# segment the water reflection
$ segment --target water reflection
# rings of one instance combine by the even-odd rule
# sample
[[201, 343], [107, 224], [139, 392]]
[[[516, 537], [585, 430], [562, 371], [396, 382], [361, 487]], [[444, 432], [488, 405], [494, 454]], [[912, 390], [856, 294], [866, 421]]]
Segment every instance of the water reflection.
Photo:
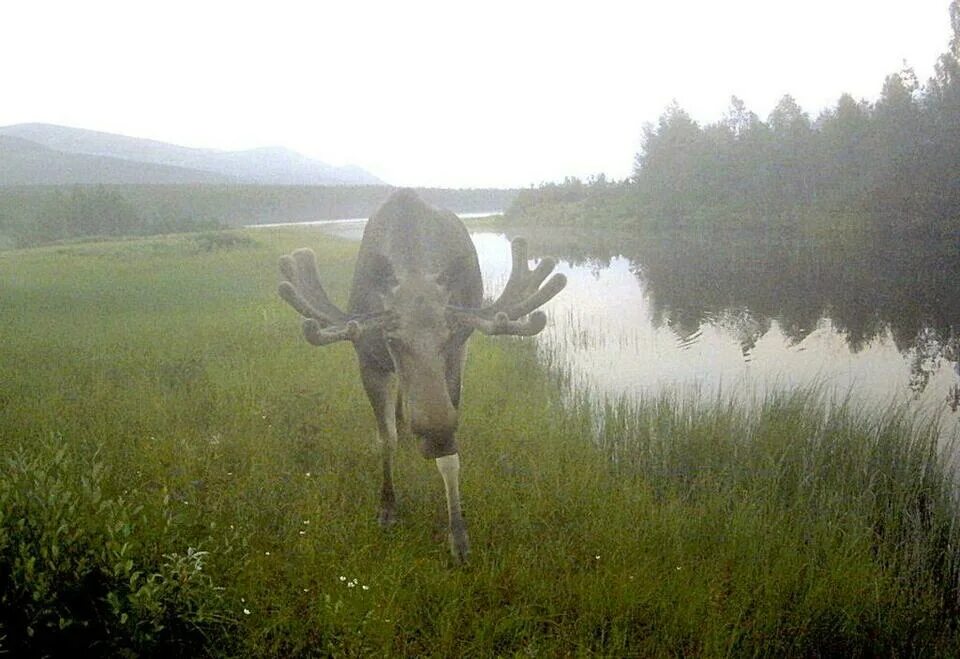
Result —
[[[538, 343], [544, 357], [568, 371], [574, 385], [601, 396], [654, 395], [666, 389], [693, 389], [707, 395], [726, 393], [760, 395], [770, 387], [819, 386], [864, 403], [886, 405], [909, 398], [926, 409], [944, 411], [955, 418], [960, 404], [960, 344], [956, 330], [960, 325], [960, 306], [954, 293], [958, 265], [950, 250], [940, 254], [908, 245], [889, 246], [881, 251], [814, 253], [797, 244], [763, 244], [746, 239], [726, 245], [697, 241], [639, 240], [608, 235], [600, 237], [524, 230], [534, 255], [553, 255], [562, 260], [558, 269], [568, 275], [568, 288], [549, 305], [552, 321]], [[508, 234], [476, 233], [475, 238], [488, 293], [501, 289], [510, 268]]]

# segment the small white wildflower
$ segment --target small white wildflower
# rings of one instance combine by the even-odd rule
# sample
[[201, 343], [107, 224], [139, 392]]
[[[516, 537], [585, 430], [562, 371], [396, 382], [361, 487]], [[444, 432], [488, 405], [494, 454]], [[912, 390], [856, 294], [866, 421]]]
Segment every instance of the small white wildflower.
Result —
[[271, 554], [271, 552], [269, 551], [265, 551], [265, 556], [270, 556]]
[[251, 612], [248, 608], [244, 608], [242, 612], [246, 615], [250, 615], [251, 613]]
[[347, 585], [348, 588], [353, 588], [357, 585], [356, 584], [352, 582], [348, 582]]
[[308, 588], [303, 588], [303, 592], [306, 593], [307, 593], [311, 590]]
[[299, 533], [300, 536], [304, 536], [306, 535], [306, 531], [302, 530], [300, 530]]
[[344, 576], [342, 574], [339, 578], [339, 580], [342, 582], [344, 582], [348, 579]]
[[594, 556], [595, 560], [600, 560], [600, 555], [598, 554]]
[[367, 591], [371, 588], [367, 585], [363, 585], [362, 588], [363, 590]]
[[310, 473], [309, 471], [305, 473], [306, 477], [311, 477], [311, 471]]
[[303, 520], [303, 524], [305, 525], [309, 525], [310, 524], [310, 520]]

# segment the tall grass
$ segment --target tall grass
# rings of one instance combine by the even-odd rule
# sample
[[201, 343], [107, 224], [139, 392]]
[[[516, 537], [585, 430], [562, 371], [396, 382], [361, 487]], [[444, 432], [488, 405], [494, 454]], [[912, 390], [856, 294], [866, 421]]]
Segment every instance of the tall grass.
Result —
[[463, 492], [475, 554], [464, 569], [448, 566], [442, 486], [435, 469], [404, 438], [397, 465], [402, 523], [386, 534], [375, 524], [379, 473], [374, 427], [349, 345], [313, 349], [299, 337], [299, 322], [274, 294], [277, 255], [306, 243], [314, 247], [333, 299], [345, 300], [356, 246], [297, 229], [250, 234], [257, 241], [172, 238], [8, 252], [0, 260], [0, 651], [30, 657], [87, 648], [90, 654], [187, 656], [450, 655], [844, 656], [952, 654], [958, 646], [958, 528], [952, 476], [933, 427], [896, 410], [881, 416], [861, 416], [852, 405], [828, 405], [817, 391], [772, 395], [753, 408], [726, 402], [664, 398], [597, 405], [568, 396], [561, 375], [547, 373], [527, 340], [472, 338], [462, 412]]

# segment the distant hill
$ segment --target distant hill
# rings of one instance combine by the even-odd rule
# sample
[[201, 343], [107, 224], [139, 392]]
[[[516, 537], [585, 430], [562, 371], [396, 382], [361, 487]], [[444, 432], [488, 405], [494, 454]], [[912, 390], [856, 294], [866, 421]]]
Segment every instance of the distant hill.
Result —
[[33, 185], [137, 183], [141, 184], [196, 183], [224, 183], [280, 185], [384, 185], [383, 181], [356, 166], [336, 167], [281, 147], [272, 147], [238, 151], [225, 151], [187, 147], [158, 141], [49, 124], [30, 123], [0, 127], [0, 185]]
[[124, 184], [149, 182], [163, 184], [230, 183], [229, 177], [217, 173], [142, 162], [137, 162], [116, 158], [58, 151], [26, 139], [0, 134], [0, 186], [35, 185], [103, 184], [111, 183]]

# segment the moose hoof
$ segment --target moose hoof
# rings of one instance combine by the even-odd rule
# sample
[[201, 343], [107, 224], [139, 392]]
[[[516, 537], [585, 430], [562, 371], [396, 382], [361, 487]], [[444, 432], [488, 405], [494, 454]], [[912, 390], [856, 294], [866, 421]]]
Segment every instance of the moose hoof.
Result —
[[466, 564], [469, 554], [469, 540], [465, 528], [460, 530], [451, 532], [449, 538], [451, 552], [454, 563], [458, 565]]
[[378, 515], [378, 521], [381, 528], [387, 529], [392, 527], [397, 524], [398, 518], [395, 510], [391, 508], [382, 508]]

